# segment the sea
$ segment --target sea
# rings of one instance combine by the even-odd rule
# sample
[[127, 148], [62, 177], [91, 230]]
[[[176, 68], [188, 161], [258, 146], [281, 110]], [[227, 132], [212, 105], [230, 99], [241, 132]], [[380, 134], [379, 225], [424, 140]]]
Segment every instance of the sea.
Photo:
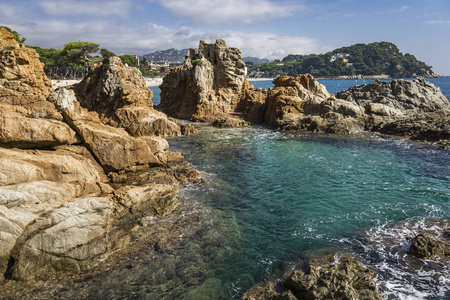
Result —
[[[202, 229], [192, 235], [188, 244], [184, 244], [176, 252], [180, 259], [177, 269], [177, 288], [170, 288], [169, 277], [166, 288], [152, 291], [148, 299], [239, 299], [245, 291], [256, 284], [280, 280], [305, 260], [328, 254], [345, 254], [355, 256], [376, 274], [375, 282], [384, 299], [450, 299], [450, 265], [437, 261], [413, 259], [407, 254], [411, 238], [419, 232], [436, 233], [449, 226], [450, 214], [450, 151], [411, 141], [368, 133], [352, 135], [290, 133], [276, 131], [263, 126], [253, 126], [242, 128], [216, 128], [206, 124], [194, 123], [200, 134], [169, 139], [170, 150], [181, 152], [194, 167], [201, 171], [205, 182], [188, 186], [180, 190], [180, 197], [187, 203], [196, 203], [208, 216]], [[370, 83], [366, 80], [319, 80], [333, 95], [352, 86]], [[426, 79], [439, 87], [445, 96], [450, 99], [450, 78]], [[271, 88], [273, 84], [271, 80], [250, 82], [257, 88]], [[159, 104], [159, 87], [150, 87], [154, 94], [153, 103]], [[203, 267], [191, 272], [185, 271], [200, 262]]]

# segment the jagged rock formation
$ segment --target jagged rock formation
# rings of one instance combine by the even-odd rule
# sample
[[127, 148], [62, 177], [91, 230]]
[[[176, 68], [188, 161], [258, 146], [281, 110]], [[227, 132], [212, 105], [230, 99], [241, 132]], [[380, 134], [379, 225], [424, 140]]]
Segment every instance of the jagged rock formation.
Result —
[[348, 257], [342, 256], [336, 261], [335, 257], [331, 255], [320, 259], [312, 260], [300, 268], [296, 269], [278, 286], [270, 282], [265, 286], [255, 286], [244, 294], [241, 298], [243, 300], [249, 300], [288, 299], [292, 300], [301, 299], [382, 299], [373, 282], [375, 276], [373, 271], [362, 266], [361, 263]]
[[351, 88], [336, 95], [329, 94], [324, 86], [320, 84], [309, 74], [299, 75], [295, 77], [281, 76], [274, 80], [275, 87], [265, 91], [260, 89], [254, 90], [245, 77], [245, 67], [238, 49], [227, 47], [223, 40], [217, 40], [215, 44], [208, 44], [201, 40], [198, 53], [194, 49], [190, 49], [182, 66], [172, 70], [161, 85], [161, 103], [157, 108], [176, 118], [207, 122], [219, 127], [232, 127], [245, 126], [249, 123], [264, 123], [271, 127], [281, 130], [335, 133], [345, 134], [371, 131], [417, 139], [437, 142], [444, 146], [450, 146], [450, 104], [438, 88], [422, 79], [413, 81], [397, 80], [390, 82], [375, 81], [368, 84]]
[[[180, 134], [181, 128], [161, 113], [152, 109], [151, 92], [142, 86], [140, 73], [124, 67], [113, 57], [108, 67], [99, 67], [79, 85], [53, 92], [36, 53], [15, 41], [10, 33], [0, 27], [0, 272], [8, 279], [25, 280], [57, 271], [82, 271], [94, 267], [107, 257], [128, 245], [135, 234], [123, 228], [139, 227], [138, 219], [144, 216], [165, 216], [178, 207], [177, 186], [197, 181], [200, 175], [197, 170], [189, 168], [180, 153], [170, 152], [167, 141], [159, 135]], [[189, 133], [196, 130], [188, 126], [184, 130]]]
[[[198, 54], [194, 49], [190, 49], [182, 66], [174, 69], [165, 77], [161, 86], [161, 102], [157, 108], [175, 118], [206, 122], [213, 122], [225, 118], [233, 118], [232, 114], [236, 113], [236, 109], [249, 92], [253, 90], [253, 86], [249, 84], [245, 77], [245, 64], [242, 60], [240, 49], [227, 47], [225, 41], [217, 40], [215, 44], [210, 44], [200, 41]], [[229, 125], [243, 123], [230, 121]]]
[[62, 122], [62, 118], [53, 105], [45, 100], [52, 91], [50, 80], [44, 74], [43, 65], [39, 60], [38, 55], [34, 50], [18, 43], [6, 29], [0, 27], [0, 145], [4, 147], [35, 148], [42, 148], [78, 142], [75, 134], [67, 125]]
[[153, 109], [152, 96], [152, 91], [146, 87], [144, 78], [139, 71], [135, 68], [124, 66], [119, 57], [111, 57], [108, 64], [100, 64], [93, 68], [92, 72], [73, 88], [81, 106], [91, 111], [96, 111], [102, 118], [105, 123], [114, 126], [119, 126], [128, 131], [131, 135], [136, 136], [158, 135], [163, 136], [181, 135], [181, 130], [180, 126], [168, 119], [166, 115], [159, 112]]
[[448, 139], [450, 135], [450, 126], [449, 121], [450, 105], [439, 89], [423, 80], [408, 81], [404, 80], [395, 80], [389, 82], [374, 81], [366, 85], [353, 87], [334, 96], [329, 94], [309, 75], [300, 75], [294, 78], [281, 77], [275, 80], [275, 88], [271, 89], [267, 99], [268, 107], [265, 120], [268, 125], [283, 130], [300, 130], [315, 132], [344, 133], [352, 133], [366, 131], [374, 131], [389, 134], [400, 135], [418, 139], [433, 140]]
[[409, 250], [409, 254], [416, 256], [420, 258], [433, 259], [438, 259], [443, 262], [447, 262], [450, 261], [450, 244], [448, 240], [450, 240], [450, 235], [448, 235], [447, 240], [439, 238], [432, 237], [426, 234], [419, 234], [412, 239], [411, 246]]
[[280, 76], [274, 80], [275, 87], [269, 90], [266, 101], [266, 105], [264, 121], [268, 126], [283, 130], [314, 130], [309, 122], [311, 117], [305, 120], [305, 116], [312, 115], [317, 115], [320, 111], [322, 103], [333, 96], [326, 91], [325, 86], [319, 84], [311, 75], [308, 74], [295, 77]]

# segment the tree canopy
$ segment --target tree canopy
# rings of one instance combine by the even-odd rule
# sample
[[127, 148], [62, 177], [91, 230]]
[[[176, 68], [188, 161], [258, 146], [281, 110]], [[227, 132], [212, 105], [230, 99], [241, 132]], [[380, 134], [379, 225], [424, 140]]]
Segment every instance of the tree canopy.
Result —
[[369, 75], [380, 75], [384, 74], [394, 77], [408, 77], [425, 76], [433, 73], [430, 66], [418, 60], [412, 55], [407, 53], [403, 55], [395, 44], [388, 42], [378, 42], [367, 44], [358, 44], [346, 47], [339, 48], [324, 54], [299, 55], [291, 54], [283, 58], [282, 62], [278, 61], [260, 65], [249, 66], [249, 72], [258, 70], [265, 73], [264, 75], [268, 77], [274, 77], [278, 75], [284, 75], [295, 76], [299, 74], [308, 73], [317, 76]]
[[95, 53], [99, 51], [99, 44], [91, 42], [83, 41], [78, 41], [76, 42], [72, 42], [65, 44], [62, 50], [68, 60], [68, 62], [76, 65], [84, 63], [88, 68], [90, 65], [90, 60], [89, 55]]

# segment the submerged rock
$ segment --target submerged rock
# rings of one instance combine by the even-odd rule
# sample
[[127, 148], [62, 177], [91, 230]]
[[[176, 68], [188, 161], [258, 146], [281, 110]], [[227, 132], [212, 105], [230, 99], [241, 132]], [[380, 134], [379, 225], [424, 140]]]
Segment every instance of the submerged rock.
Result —
[[413, 238], [412, 241], [409, 252], [409, 254], [416, 256], [420, 258], [435, 259], [439, 259], [442, 261], [450, 261], [450, 243], [442, 239], [432, 237], [428, 235], [424, 234], [419, 234]]
[[258, 286], [254, 287], [245, 293], [241, 298], [246, 300], [291, 299], [376, 299], [382, 299], [373, 282], [375, 276], [373, 271], [362, 266], [360, 262], [345, 256], [342, 256], [337, 259], [334, 255], [330, 255], [323, 258], [311, 260], [300, 268], [294, 270], [283, 282], [278, 285], [270, 283], [264, 286]]

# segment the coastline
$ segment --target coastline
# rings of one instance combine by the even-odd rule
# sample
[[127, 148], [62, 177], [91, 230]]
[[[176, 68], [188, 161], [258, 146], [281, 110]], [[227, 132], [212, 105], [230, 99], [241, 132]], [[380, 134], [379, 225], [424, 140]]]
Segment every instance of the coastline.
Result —
[[[79, 83], [82, 80], [51, 80], [52, 82], [52, 87], [54, 91], [56, 88], [68, 86]], [[162, 78], [144, 78], [146, 83], [146, 86], [159, 86], [162, 82]]]
[[[334, 80], [355, 79], [373, 79], [371, 80], [380, 79], [396, 79], [394, 78], [393, 78], [388, 75], [366, 75], [362, 76], [363, 75], [359, 76], [312, 76], [317, 80], [322, 80], [329, 79]], [[262, 81], [273, 80], [276, 78], [247, 78], [248, 81]], [[438, 75], [440, 76], [429, 77], [425, 77], [425, 79], [428, 78], [446, 78], [449, 76], [442, 76]]]

